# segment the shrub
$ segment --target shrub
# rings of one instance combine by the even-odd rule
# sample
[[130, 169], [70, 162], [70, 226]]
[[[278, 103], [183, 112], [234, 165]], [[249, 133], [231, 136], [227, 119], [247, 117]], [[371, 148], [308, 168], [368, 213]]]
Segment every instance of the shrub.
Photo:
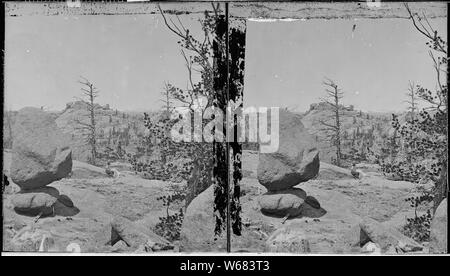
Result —
[[424, 191], [422, 195], [414, 197], [410, 197], [404, 200], [410, 203], [411, 207], [413, 207], [416, 215], [412, 218], [407, 218], [407, 223], [403, 226], [403, 231], [406, 236], [410, 237], [418, 242], [425, 242], [429, 240], [430, 236], [430, 227], [432, 219], [431, 209], [427, 210], [425, 214], [419, 215], [418, 216], [417, 211], [418, 207], [426, 203], [432, 202], [433, 199], [432, 194]]
[[172, 242], [180, 239], [180, 233], [183, 220], [184, 216], [183, 208], [180, 208], [179, 211], [172, 214], [169, 213], [170, 206], [174, 204], [181, 204], [185, 199], [185, 189], [177, 185], [171, 185], [170, 188], [172, 190], [169, 195], [162, 196], [157, 198], [158, 201], [162, 201], [163, 205], [166, 209], [166, 217], [160, 217], [158, 222], [155, 227], [155, 233], [163, 237]]

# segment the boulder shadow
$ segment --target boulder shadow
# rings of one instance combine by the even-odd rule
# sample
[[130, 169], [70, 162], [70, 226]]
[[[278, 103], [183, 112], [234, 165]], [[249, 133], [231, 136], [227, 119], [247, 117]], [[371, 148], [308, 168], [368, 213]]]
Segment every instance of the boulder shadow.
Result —
[[[52, 216], [52, 214], [42, 215], [41, 214], [41, 210], [36, 209], [32, 210], [23, 210], [19, 208], [14, 208], [15, 213], [22, 216], [29, 217], [35, 217], [39, 215], [43, 218]], [[50, 212], [52, 211], [47, 211]]]
[[[300, 210], [297, 212], [289, 214], [287, 220], [289, 220], [297, 218], [319, 218], [325, 215], [327, 212], [325, 209], [321, 208], [317, 209], [307, 204], [303, 204]], [[261, 210], [261, 213], [266, 216], [276, 218], [282, 218], [286, 217], [286, 213], [279, 213], [269, 212]]]
[[288, 189], [282, 190], [268, 191], [261, 195], [293, 195], [298, 197], [304, 200], [306, 199], [307, 195], [305, 191], [303, 189], [295, 187], [293, 187]]
[[56, 198], [59, 198], [60, 196], [58, 189], [48, 186], [44, 186], [46, 187], [42, 187], [34, 189], [21, 189], [19, 192], [19, 194], [40, 193], [44, 193]]
[[57, 201], [54, 206], [54, 216], [71, 217], [76, 215], [81, 211], [75, 206], [70, 207], [65, 205], [59, 201]]
[[319, 208], [315, 208], [306, 203], [302, 205], [302, 209], [301, 213], [295, 218], [319, 218], [323, 216], [327, 213], [327, 211], [321, 207]]

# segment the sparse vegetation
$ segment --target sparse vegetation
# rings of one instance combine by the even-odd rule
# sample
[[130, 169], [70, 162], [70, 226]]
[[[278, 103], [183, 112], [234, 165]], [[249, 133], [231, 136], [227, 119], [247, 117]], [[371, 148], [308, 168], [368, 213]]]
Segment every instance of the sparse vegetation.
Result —
[[163, 237], [164, 237], [170, 241], [174, 241], [179, 240], [181, 228], [184, 216], [183, 208], [180, 208], [179, 211], [175, 212], [171, 214], [169, 210], [172, 204], [179, 204], [184, 201], [186, 196], [185, 190], [182, 186], [172, 185], [171, 184], [169, 193], [170, 194], [158, 197], [157, 200], [162, 201], [164, 206], [166, 210], [166, 217], [159, 217], [159, 223], [155, 227], [155, 233]]
[[407, 223], [403, 226], [403, 230], [404, 234], [410, 237], [419, 242], [424, 242], [429, 241], [430, 235], [430, 227], [432, 219], [431, 209], [428, 209], [425, 214], [418, 215], [418, 208], [425, 203], [432, 201], [433, 197], [429, 193], [425, 192], [420, 196], [407, 198], [406, 201], [410, 203], [410, 206], [414, 208], [415, 215], [411, 218], [407, 218]]
[[[415, 216], [409, 219], [404, 229], [408, 235], [419, 241], [426, 241], [429, 237], [429, 229], [433, 212], [429, 208], [424, 215], [417, 215], [417, 207], [433, 201], [433, 211], [437, 208], [439, 204], [447, 195], [448, 190], [447, 169], [448, 158], [447, 154], [448, 144], [448, 104], [447, 97], [448, 89], [441, 76], [447, 73], [447, 42], [443, 40], [433, 28], [427, 18], [411, 11], [406, 3], [405, 5], [415, 28], [429, 40], [426, 44], [430, 49], [429, 54], [433, 62], [437, 85], [435, 91], [410, 83], [408, 97], [408, 115], [404, 122], [400, 122], [397, 115], [393, 115], [392, 126], [395, 131], [389, 143], [392, 158], [380, 160], [382, 171], [386, 174], [393, 174], [396, 178], [416, 183], [426, 183], [431, 182], [435, 185], [430, 189], [425, 189], [419, 185], [418, 190], [418, 195], [407, 199], [415, 209]], [[425, 107], [420, 109], [416, 106], [419, 99], [424, 103]]]

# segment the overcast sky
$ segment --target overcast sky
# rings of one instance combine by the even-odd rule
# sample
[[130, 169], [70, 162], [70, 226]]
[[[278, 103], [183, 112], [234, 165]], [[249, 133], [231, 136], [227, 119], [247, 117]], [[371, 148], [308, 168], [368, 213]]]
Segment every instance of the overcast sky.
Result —
[[[123, 110], [145, 110], [158, 108], [160, 95], [165, 80], [184, 88], [187, 83], [187, 76], [177, 39], [164, 25], [159, 15], [147, 15], [133, 16], [124, 15], [120, 16], [84, 16], [72, 17], [56, 16], [6, 17], [5, 92], [6, 108], [16, 110], [25, 106], [43, 106], [58, 111], [80, 94], [79, 76], [88, 77], [100, 90], [99, 102]], [[374, 111], [391, 111], [405, 108], [403, 102], [409, 79], [434, 89], [435, 80], [424, 38], [418, 34], [409, 21], [400, 19], [378, 20], [317, 20], [285, 22], [247, 22], [247, 43], [244, 100], [245, 105], [278, 106], [295, 108], [300, 111], [306, 110], [312, 102], [317, 102], [324, 92], [322, 81], [325, 76], [333, 79], [341, 86], [345, 94], [344, 102], [360, 109]], [[201, 30], [197, 18], [183, 14], [181, 18], [194, 34]], [[445, 36], [446, 20], [433, 20], [432, 24]], [[352, 28], [355, 23], [356, 28], [352, 38]]]

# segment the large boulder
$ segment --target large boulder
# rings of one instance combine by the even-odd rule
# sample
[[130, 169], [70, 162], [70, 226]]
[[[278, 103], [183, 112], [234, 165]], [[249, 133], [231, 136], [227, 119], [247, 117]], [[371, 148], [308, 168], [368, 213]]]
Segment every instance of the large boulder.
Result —
[[380, 246], [382, 253], [386, 253], [391, 251], [393, 248], [397, 252], [401, 252], [405, 253], [423, 251], [423, 246], [422, 246], [410, 238], [405, 236], [401, 233], [395, 229], [389, 227], [377, 221], [370, 218], [364, 218], [364, 220], [359, 224], [361, 232], [361, 243], [368, 242], [370, 241]]
[[31, 192], [27, 193], [19, 193], [12, 196], [11, 201], [15, 211], [22, 214], [34, 216], [41, 214], [44, 215], [49, 215], [53, 213], [54, 204], [57, 202], [57, 198], [50, 194], [45, 192]]
[[225, 251], [226, 247], [222, 242], [216, 243], [214, 233], [214, 214], [213, 209], [214, 191], [213, 186], [211, 186], [196, 197], [188, 206], [185, 213], [180, 234], [180, 251], [195, 252]]
[[34, 189], [45, 186], [68, 175], [71, 171], [72, 165], [71, 149], [67, 145], [65, 141], [67, 141], [60, 131], [51, 115], [39, 109], [28, 107], [20, 110], [17, 116], [14, 128], [14, 136], [12, 152], [11, 175], [12, 180], [24, 190]]
[[260, 196], [258, 200], [262, 212], [266, 214], [279, 216], [283, 217], [285, 216], [294, 217], [300, 215], [302, 206], [306, 197], [306, 192], [301, 189], [297, 188], [293, 188], [288, 190], [278, 191], [270, 191]]
[[[226, 252], [226, 240], [225, 231], [220, 235], [215, 235], [215, 222], [216, 220], [214, 212], [214, 187], [211, 186], [196, 197], [187, 208], [183, 220], [180, 236], [180, 252]], [[241, 236], [232, 235], [231, 239], [233, 251], [243, 249], [250, 252], [259, 252], [263, 249], [260, 235], [253, 235], [253, 230], [243, 227]], [[254, 215], [263, 217], [258, 206], [253, 207], [247, 204], [247, 196], [241, 198], [242, 208], [242, 216], [243, 221], [248, 221], [251, 216], [254, 226], [265, 229], [273, 227], [263, 221], [261, 225]]]
[[435, 213], [431, 224], [430, 237], [430, 245], [429, 243], [431, 253], [447, 253], [447, 240], [448, 236], [447, 227], [448, 220], [447, 213], [447, 199], [444, 199], [439, 205]]
[[315, 145], [315, 141], [307, 131], [303, 125], [299, 116], [284, 110], [280, 110], [279, 119], [279, 147], [277, 151], [273, 153], [260, 153], [257, 174], [258, 181], [268, 189], [273, 191], [287, 189], [301, 183], [313, 178], [318, 174], [320, 165], [319, 158], [319, 153]]

